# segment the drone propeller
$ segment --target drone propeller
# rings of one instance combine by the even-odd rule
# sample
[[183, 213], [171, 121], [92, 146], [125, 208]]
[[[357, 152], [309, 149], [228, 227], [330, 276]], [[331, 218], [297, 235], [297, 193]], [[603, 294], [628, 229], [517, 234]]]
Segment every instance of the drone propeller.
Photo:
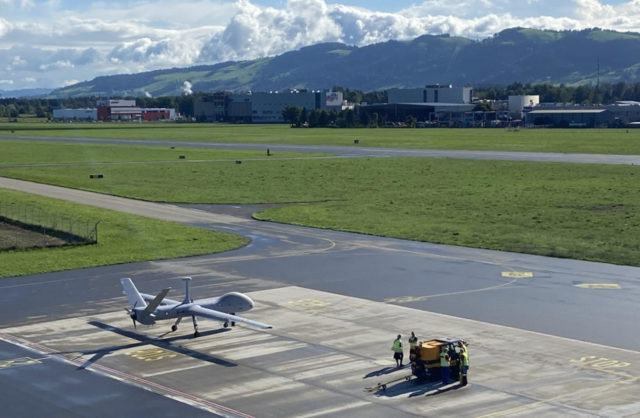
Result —
[[135, 310], [135, 306], [134, 304], [133, 308], [124, 307], [125, 310], [129, 315], [133, 322], [134, 328], [135, 329], [137, 329], [137, 323], [136, 325], [137, 319], [137, 311]]

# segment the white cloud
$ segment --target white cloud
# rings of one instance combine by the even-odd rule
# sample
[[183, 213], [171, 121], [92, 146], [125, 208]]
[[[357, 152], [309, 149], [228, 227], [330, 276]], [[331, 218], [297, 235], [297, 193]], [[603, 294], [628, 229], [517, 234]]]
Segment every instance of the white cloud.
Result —
[[214, 35], [202, 50], [203, 59], [213, 61], [220, 61], [252, 58], [272, 55], [315, 43], [339, 40], [341, 36], [341, 28], [329, 15], [329, 8], [324, 0], [289, 0], [285, 9], [263, 8], [255, 5], [246, 0], [238, 0], [239, 11], [232, 19], [224, 31]]
[[3, 15], [0, 19], [0, 79], [13, 81], [17, 85], [24, 84], [27, 78], [57, 86], [71, 79], [83, 80], [106, 74], [133, 72], [270, 56], [320, 42], [340, 42], [360, 46], [395, 39], [411, 39], [424, 34], [450, 34], [477, 39], [487, 37], [504, 29], [516, 26], [561, 30], [595, 27], [634, 31], [640, 31], [640, 0], [631, 0], [612, 6], [602, 0], [424, 0], [396, 13], [386, 13], [340, 4], [327, 4], [327, 0], [289, 0], [277, 8], [260, 6], [248, 0], [189, 0], [178, 2], [171, 0], [138, 0], [134, 2], [83, 2], [73, 10], [64, 9], [65, 2], [50, 0], [39, 2], [28, 0], [0, 0]]
[[4, 19], [0, 17], [0, 38], [1, 38], [10, 30], [10, 26], [9, 22]]

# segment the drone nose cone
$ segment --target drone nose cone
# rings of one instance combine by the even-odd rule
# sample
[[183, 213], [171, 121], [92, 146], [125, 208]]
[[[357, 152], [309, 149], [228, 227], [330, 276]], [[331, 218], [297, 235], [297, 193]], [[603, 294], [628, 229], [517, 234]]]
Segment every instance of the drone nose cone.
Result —
[[246, 295], [242, 294], [238, 294], [240, 300], [240, 304], [242, 305], [243, 310], [248, 310], [253, 309], [255, 305], [252, 299]]

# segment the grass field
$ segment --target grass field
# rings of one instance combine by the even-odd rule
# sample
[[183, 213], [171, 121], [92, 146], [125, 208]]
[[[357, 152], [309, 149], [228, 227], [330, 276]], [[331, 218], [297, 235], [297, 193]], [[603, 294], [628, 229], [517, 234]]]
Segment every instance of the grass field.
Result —
[[[74, 164], [87, 156], [109, 154], [109, 161], [131, 162], [129, 147], [107, 146], [105, 151], [96, 152], [93, 145], [81, 145], [88, 148], [83, 152], [76, 152], [72, 163], [64, 166], [21, 167], [1, 168], [0, 175], [148, 200], [191, 203], [292, 203], [287, 206], [267, 210], [256, 215], [261, 219], [416, 240], [640, 266], [640, 195], [637, 191], [640, 168], [631, 166], [414, 158], [310, 159], [279, 160], [275, 159], [245, 160], [242, 165], [226, 160], [217, 161], [166, 163], [162, 154], [136, 164], [122, 163], [101, 164], [93, 157], [91, 166]], [[51, 144], [52, 150], [26, 141], [19, 146], [26, 147], [20, 161], [56, 159], [64, 144]], [[595, 135], [598, 131], [549, 131], [563, 142], [578, 141], [577, 135]], [[370, 130], [397, 133], [397, 142], [410, 141], [415, 132], [439, 132], [435, 130], [400, 130]], [[238, 126], [238, 132], [254, 131], [271, 132], [273, 142], [282, 128]], [[104, 174], [103, 180], [89, 179], [88, 175], [97, 169]], [[486, 131], [515, 135], [524, 132]], [[138, 127], [129, 132], [132, 137], [138, 137]], [[619, 135], [626, 135], [626, 131], [610, 131]], [[286, 131], [314, 131], [285, 128]], [[146, 148], [132, 152], [144, 153]]]
[[225, 251], [237, 248], [248, 242], [244, 237], [131, 215], [25, 194], [0, 188], [0, 200], [6, 204], [26, 205], [41, 209], [55, 215], [62, 215], [90, 222], [100, 222], [98, 244], [81, 246], [25, 250], [6, 251], [0, 252], [0, 278], [6, 277], [96, 266], [194, 255]]
[[[180, 162], [198, 160], [218, 160], [257, 159], [267, 158], [266, 151], [254, 150], [201, 149], [189, 147], [176, 147], [168, 146], [164, 147], [128, 145], [124, 146], [113, 145], [73, 143], [69, 142], [59, 143], [42, 141], [10, 140], [1, 140], [0, 145], [1, 154], [0, 159], [0, 165], [15, 164], [46, 164], [69, 163], [81, 163], [86, 165], [115, 162], [136, 162], [169, 161]], [[309, 156], [320, 156], [324, 154], [306, 154], [280, 151], [271, 155], [275, 158], [295, 158]], [[184, 156], [184, 161], [179, 157]]]
[[637, 237], [640, 233], [640, 195], [636, 192], [640, 168], [628, 166], [410, 158], [346, 159], [247, 161], [240, 165], [228, 162], [170, 164], [166, 163], [96, 165], [104, 175], [103, 180], [89, 179], [87, 166], [0, 168], [0, 175], [153, 201], [200, 203], [295, 203], [290, 206], [268, 210], [258, 215], [262, 219], [416, 240], [636, 265], [640, 264]]
[[514, 131], [499, 129], [405, 129], [393, 128], [367, 129], [291, 128], [287, 125], [241, 125], [207, 124], [145, 123], [134, 124], [116, 123], [72, 124], [34, 123], [0, 123], [0, 135], [10, 135], [130, 139], [153, 140], [256, 143], [277, 144], [352, 145], [357, 138], [362, 146], [447, 149], [523, 151], [619, 154], [640, 154], [640, 129], [577, 129], [573, 130], [543, 129], [525, 129]]

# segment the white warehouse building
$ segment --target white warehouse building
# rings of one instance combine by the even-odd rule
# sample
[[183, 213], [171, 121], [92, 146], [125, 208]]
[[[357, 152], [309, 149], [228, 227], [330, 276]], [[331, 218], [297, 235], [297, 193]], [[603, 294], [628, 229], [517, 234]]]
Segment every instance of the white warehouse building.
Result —
[[513, 95], [508, 97], [509, 112], [514, 113], [518, 113], [528, 108], [532, 108], [539, 105], [540, 101], [539, 95]]

